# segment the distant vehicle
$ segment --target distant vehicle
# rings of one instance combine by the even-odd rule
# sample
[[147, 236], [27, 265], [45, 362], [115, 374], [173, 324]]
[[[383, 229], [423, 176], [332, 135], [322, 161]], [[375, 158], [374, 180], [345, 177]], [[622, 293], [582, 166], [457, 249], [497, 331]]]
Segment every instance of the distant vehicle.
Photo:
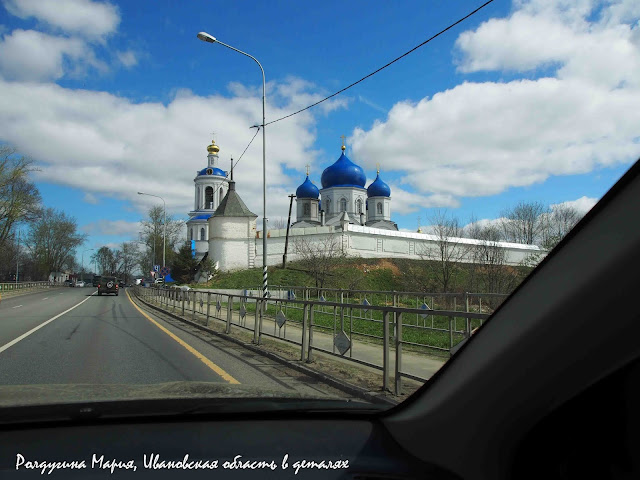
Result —
[[101, 276], [99, 275], [94, 275], [92, 281], [92, 286], [94, 287], [98, 287], [99, 283], [100, 285]]
[[81, 288], [86, 286], [85, 282], [81, 280], [79, 281], [77, 281], [75, 285], [76, 287], [80, 287]]
[[119, 288], [127, 287], [126, 286], [125, 281], [123, 280], [119, 280], [117, 281]]
[[162, 284], [164, 283], [164, 279], [162, 278], [158, 278], [152, 283], [157, 284]]
[[98, 286], [98, 296], [100, 296], [104, 293], [105, 294], [110, 293], [114, 294], [118, 297], [118, 286], [117, 279], [114, 277], [102, 276]]
[[68, 279], [64, 281], [64, 286], [73, 287], [73, 282], [69, 279]]

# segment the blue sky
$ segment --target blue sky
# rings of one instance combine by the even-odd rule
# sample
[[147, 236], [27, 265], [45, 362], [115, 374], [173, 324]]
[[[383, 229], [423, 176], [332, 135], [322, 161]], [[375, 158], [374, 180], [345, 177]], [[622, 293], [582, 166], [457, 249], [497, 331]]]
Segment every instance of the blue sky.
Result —
[[[130, 2], [3, 0], [0, 9], [0, 139], [35, 159], [41, 169], [34, 176], [46, 206], [58, 208], [75, 217], [89, 237], [85, 249], [136, 239], [139, 220], [156, 200], [135, 194], [142, 190], [165, 197], [169, 213], [184, 220], [192, 206], [194, 173], [206, 165], [206, 148], [214, 131], [223, 169], [245, 149], [261, 116], [261, 79], [258, 67], [249, 59], [219, 45], [200, 42], [195, 35], [201, 30], [257, 57], [264, 66], [267, 80], [267, 122], [329, 95], [413, 47], [483, 3], [470, 1], [338, 2], [281, 2], [141, 1]], [[584, 211], [590, 208], [640, 156], [640, 8], [633, 1], [612, 2], [547, 0], [495, 1], [471, 18], [375, 76], [314, 109], [267, 127], [268, 218], [287, 217], [288, 196], [304, 179], [305, 164], [311, 164], [311, 178], [319, 185], [322, 171], [340, 156], [341, 134], [347, 137], [347, 156], [363, 167], [372, 182], [377, 164], [392, 189], [392, 217], [401, 229], [416, 230], [419, 217], [424, 226], [435, 208], [445, 208], [465, 223], [472, 217], [490, 220], [519, 201], [540, 201], [548, 205], [569, 202]], [[238, 189], [249, 208], [262, 217], [262, 149], [259, 135], [235, 170]]]

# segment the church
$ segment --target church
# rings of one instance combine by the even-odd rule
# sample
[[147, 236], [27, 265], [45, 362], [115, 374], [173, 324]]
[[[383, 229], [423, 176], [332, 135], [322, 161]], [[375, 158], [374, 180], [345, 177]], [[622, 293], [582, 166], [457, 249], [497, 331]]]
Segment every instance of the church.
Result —
[[[287, 242], [287, 229], [267, 229], [267, 265], [282, 264], [285, 246], [288, 242], [287, 257], [289, 261], [301, 258], [301, 251], [311, 245], [324, 246], [330, 242], [346, 255], [367, 258], [407, 258], [420, 259], [438, 247], [438, 239], [435, 235], [416, 232], [402, 232], [391, 218], [391, 188], [381, 179], [379, 167], [375, 179], [365, 188], [367, 180], [364, 170], [345, 155], [346, 148], [343, 142], [340, 158], [323, 170], [320, 190], [310, 178], [307, 166], [306, 177], [296, 191], [296, 218], [292, 220]], [[206, 257], [214, 263], [216, 269], [227, 271], [251, 268], [262, 265], [262, 232], [256, 229], [257, 215], [250, 211], [237, 192], [233, 178], [233, 169], [229, 172], [223, 171], [219, 164], [219, 147], [213, 141], [207, 148], [207, 167], [196, 171], [194, 209], [188, 213], [187, 234], [195, 248], [195, 257], [200, 260]], [[499, 246], [505, 249], [505, 260], [508, 265], [518, 265], [529, 256], [544, 253], [538, 246], [499, 242]], [[468, 238], [451, 238], [452, 242], [472, 247], [482, 241]], [[466, 261], [473, 261], [470, 253]]]

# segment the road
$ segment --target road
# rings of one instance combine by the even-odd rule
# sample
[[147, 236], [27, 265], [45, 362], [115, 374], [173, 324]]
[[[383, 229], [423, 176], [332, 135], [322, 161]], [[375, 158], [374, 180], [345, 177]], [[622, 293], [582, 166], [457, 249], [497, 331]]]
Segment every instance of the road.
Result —
[[3, 300], [0, 306], [0, 385], [69, 384], [149, 384], [180, 381], [218, 382], [258, 386], [265, 389], [317, 395], [348, 396], [338, 390], [333, 389], [286, 366], [214, 336], [190, 331], [178, 322], [135, 306], [124, 289], [118, 296], [97, 296], [93, 287], [81, 288], [64, 288], [21, 296]]

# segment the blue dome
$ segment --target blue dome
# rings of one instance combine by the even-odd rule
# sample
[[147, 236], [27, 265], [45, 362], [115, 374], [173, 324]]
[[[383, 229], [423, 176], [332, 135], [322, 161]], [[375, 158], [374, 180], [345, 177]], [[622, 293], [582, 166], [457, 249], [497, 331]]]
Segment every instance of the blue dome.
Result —
[[296, 193], [296, 197], [301, 198], [309, 198], [318, 199], [319, 195], [319, 191], [317, 187], [311, 182], [308, 176], [307, 176], [304, 182], [297, 188]]
[[201, 214], [196, 216], [192, 218], [190, 219], [192, 220], [206, 220], [211, 217], [212, 214]]
[[366, 176], [362, 168], [350, 161], [343, 152], [339, 159], [332, 165], [324, 170], [321, 179], [322, 187], [327, 188], [339, 186], [352, 186], [363, 188], [366, 182]]
[[384, 182], [380, 178], [378, 174], [375, 180], [371, 183], [367, 189], [367, 197], [390, 197], [390, 187]]
[[[207, 167], [198, 172], [198, 176], [203, 175], [214, 175], [219, 176], [226, 177], [226, 172], [216, 167]], [[207, 169], [208, 170], [211, 169], [212, 173], [207, 173]]]

